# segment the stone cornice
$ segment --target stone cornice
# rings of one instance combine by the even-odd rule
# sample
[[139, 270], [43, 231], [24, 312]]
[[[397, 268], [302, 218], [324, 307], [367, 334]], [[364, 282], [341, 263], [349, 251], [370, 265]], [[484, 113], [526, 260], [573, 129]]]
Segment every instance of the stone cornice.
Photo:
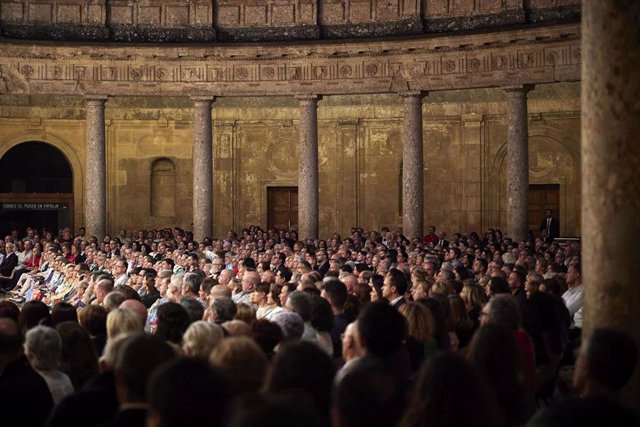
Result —
[[580, 80], [580, 30], [579, 23], [469, 35], [425, 36], [379, 41], [324, 42], [302, 42], [285, 44], [201, 45], [140, 45], [37, 43], [6, 41], [0, 42], [0, 93], [72, 95], [147, 96], [223, 96], [391, 93], [537, 84]]

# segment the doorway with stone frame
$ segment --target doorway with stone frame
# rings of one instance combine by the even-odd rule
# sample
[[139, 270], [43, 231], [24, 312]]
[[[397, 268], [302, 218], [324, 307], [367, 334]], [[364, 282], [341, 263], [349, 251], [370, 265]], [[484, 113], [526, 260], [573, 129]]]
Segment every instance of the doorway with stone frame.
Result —
[[298, 226], [298, 187], [267, 187], [267, 205], [268, 219], [267, 217], [268, 228], [289, 229], [297, 230]]
[[528, 194], [528, 206], [529, 229], [536, 237], [540, 235], [540, 225], [546, 213], [546, 209], [551, 209], [555, 218], [559, 220], [561, 225], [560, 216], [560, 184], [530, 184]]

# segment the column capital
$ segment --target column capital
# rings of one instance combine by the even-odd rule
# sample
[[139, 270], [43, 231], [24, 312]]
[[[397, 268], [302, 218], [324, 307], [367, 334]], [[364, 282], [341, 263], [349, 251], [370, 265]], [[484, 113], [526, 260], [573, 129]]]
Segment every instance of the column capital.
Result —
[[191, 96], [190, 99], [196, 103], [204, 103], [208, 102], [213, 103], [216, 99], [216, 97], [214, 96]]
[[295, 99], [301, 101], [318, 101], [322, 100], [322, 95], [312, 94], [298, 94], [293, 96]]
[[534, 85], [526, 84], [522, 84], [524, 85], [512, 85], [502, 86], [501, 89], [508, 93], [513, 93], [524, 92], [525, 94], [534, 89]]
[[422, 98], [428, 94], [429, 93], [425, 91], [415, 90], [409, 90], [411, 91], [407, 91], [397, 92], [399, 93], [397, 94], [403, 98], [409, 98], [414, 97], [422, 99]]
[[83, 99], [87, 102], [99, 102], [104, 103], [108, 100], [109, 96], [107, 95], [86, 95]]

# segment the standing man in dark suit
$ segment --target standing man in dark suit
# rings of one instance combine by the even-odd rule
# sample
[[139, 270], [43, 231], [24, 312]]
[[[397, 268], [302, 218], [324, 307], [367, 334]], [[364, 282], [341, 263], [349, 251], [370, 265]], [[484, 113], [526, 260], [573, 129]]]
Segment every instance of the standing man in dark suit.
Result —
[[553, 213], [551, 209], [546, 209], [546, 217], [542, 221], [540, 227], [540, 231], [542, 232], [546, 231], [547, 238], [552, 240], [559, 237], [560, 227], [558, 219], [553, 217]]
[[449, 247], [449, 241], [445, 239], [446, 235], [447, 234], [443, 231], [439, 233], [438, 238], [439, 239], [436, 244], [436, 245], [442, 247], [440, 248], [445, 249]]

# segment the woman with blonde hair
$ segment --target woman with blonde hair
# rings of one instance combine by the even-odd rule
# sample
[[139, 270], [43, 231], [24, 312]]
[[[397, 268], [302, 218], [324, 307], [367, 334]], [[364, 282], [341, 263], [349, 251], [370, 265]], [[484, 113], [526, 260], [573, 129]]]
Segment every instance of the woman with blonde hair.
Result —
[[443, 282], [437, 281], [431, 286], [431, 290], [430, 294], [433, 293], [439, 293], [445, 296], [453, 295], [455, 292], [450, 282]]
[[468, 279], [463, 282], [463, 287], [460, 296], [463, 300], [469, 317], [473, 323], [475, 329], [479, 324], [479, 318], [482, 307], [488, 302], [488, 298], [482, 286], [474, 283], [472, 279]]
[[200, 320], [193, 323], [189, 326], [183, 336], [183, 348], [184, 354], [188, 357], [193, 357], [207, 360], [215, 347], [221, 342], [224, 337], [223, 329], [218, 325], [207, 321]]
[[418, 370], [425, 360], [437, 352], [437, 345], [433, 337], [435, 326], [435, 322], [430, 310], [421, 303], [413, 302], [409, 302], [399, 307], [399, 311], [407, 321], [408, 332], [406, 344], [410, 357], [413, 371]]
[[116, 308], [118, 309], [111, 310], [107, 316], [107, 320], [106, 324], [107, 328], [107, 340], [111, 340], [122, 333], [137, 332], [143, 332], [143, 325], [138, 315], [132, 310]]
[[527, 298], [530, 298], [532, 294], [539, 291], [540, 286], [543, 282], [545, 280], [542, 274], [536, 273], [538, 272], [534, 272], [528, 274], [526, 278], [525, 285], [525, 290]]

